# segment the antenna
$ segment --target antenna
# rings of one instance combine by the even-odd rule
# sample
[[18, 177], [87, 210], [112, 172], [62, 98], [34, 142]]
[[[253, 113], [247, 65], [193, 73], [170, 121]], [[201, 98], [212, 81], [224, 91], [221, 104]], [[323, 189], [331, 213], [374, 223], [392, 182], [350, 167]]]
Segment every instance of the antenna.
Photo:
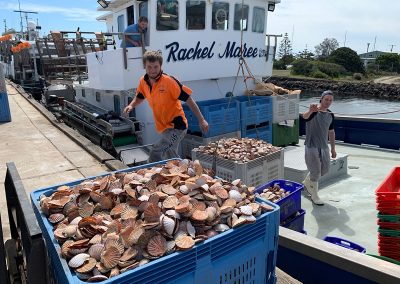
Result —
[[7, 24], [6, 19], [3, 19], [4, 25], [4, 31], [6, 34], [7, 30]]
[[392, 44], [388, 45], [391, 46], [390, 52], [392, 53], [394, 45], [395, 46], [397, 45]]
[[23, 31], [23, 20], [22, 13], [26, 14], [25, 15], [26, 23], [27, 31], [28, 29], [28, 14], [38, 14], [38, 12], [30, 11], [25, 11], [21, 10], [21, 8], [20, 1], [18, 0], [19, 8], [19, 10], [14, 10], [14, 12], [19, 12], [20, 16], [20, 20], [21, 32], [22, 35]]
[[375, 49], [377, 36], [375, 36], [374, 40], [373, 51], [377, 50]]
[[347, 29], [345, 32], [344, 43], [344, 47], [346, 47], [347, 33]]
[[370, 43], [367, 43], [367, 54], [369, 49]]

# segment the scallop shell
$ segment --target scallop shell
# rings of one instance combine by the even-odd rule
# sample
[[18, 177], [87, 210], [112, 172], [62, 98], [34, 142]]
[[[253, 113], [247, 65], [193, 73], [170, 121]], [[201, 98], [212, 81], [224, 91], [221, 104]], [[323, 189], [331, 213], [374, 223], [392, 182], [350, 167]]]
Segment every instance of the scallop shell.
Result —
[[182, 194], [186, 194], [190, 191], [188, 187], [189, 186], [183, 185], [182, 184], [179, 188], [179, 190]]
[[161, 214], [161, 210], [160, 209], [157, 205], [150, 203], [148, 207], [144, 210], [144, 217], [145, 221], [150, 222], [155, 222], [159, 221], [159, 218]]
[[104, 250], [104, 244], [98, 243], [93, 245], [89, 248], [88, 252], [90, 256], [100, 262], [101, 254]]
[[79, 206], [79, 215], [84, 218], [84, 217], [88, 217], [92, 215], [94, 210], [94, 205], [92, 203], [86, 202], [82, 204], [80, 208]]
[[70, 258], [71, 256], [69, 252], [70, 248], [70, 245], [75, 242], [71, 240], [67, 240], [61, 247], [61, 253], [62, 257], [66, 258]]
[[242, 201], [242, 197], [240, 193], [238, 191], [234, 190], [230, 190], [229, 193], [229, 198], [231, 198], [235, 200], [236, 202], [240, 202]]
[[124, 254], [123, 253], [125, 249], [124, 246], [119, 240], [115, 239], [107, 239], [104, 244], [106, 249], [110, 248], [112, 246], [116, 247], [118, 250], [120, 254]]
[[186, 225], [187, 233], [193, 238], [195, 238], [196, 231], [194, 227], [189, 220], [188, 222], [187, 220]]
[[233, 221], [232, 222], [232, 227], [234, 228], [246, 223], [247, 222], [246, 219], [241, 216], [242, 217], [240, 217], [237, 219]]
[[174, 217], [175, 219], [179, 219], [181, 218], [179, 213], [178, 213], [174, 210], [168, 210], [165, 212], [165, 216], [166, 215], [170, 217]]
[[195, 244], [194, 240], [189, 236], [180, 236], [182, 237], [178, 237], [175, 241], [176, 247], [179, 249], [184, 250], [192, 248]]
[[68, 225], [68, 226], [64, 228], [63, 233], [63, 234], [66, 238], [70, 238], [74, 237], [77, 231], [78, 226], [76, 225]]
[[54, 213], [56, 214], [51, 214], [48, 218], [49, 222], [53, 224], [55, 224], [61, 222], [63, 219], [64, 221], [65, 216], [63, 214], [59, 213]]
[[248, 206], [241, 206], [240, 208], [240, 212], [245, 215], [252, 215], [253, 211], [252, 207]]
[[174, 251], [175, 247], [175, 241], [173, 240], [171, 241], [167, 241], [166, 246], [166, 254], [168, 254]]
[[178, 205], [178, 199], [174, 196], [168, 196], [163, 202], [163, 208], [167, 209], [171, 209]]
[[129, 247], [123, 254], [120, 259], [120, 261], [128, 261], [134, 258], [138, 255], [138, 249], [135, 247]]
[[207, 215], [208, 215], [206, 220], [207, 222], [211, 222], [215, 219], [217, 212], [216, 208], [212, 207], [207, 207], [206, 209]]
[[256, 217], [255, 217], [252, 215], [243, 215], [239, 218], [243, 218], [245, 219], [247, 223], [252, 223], [256, 222]]
[[86, 260], [90, 258], [90, 255], [85, 253], [81, 253], [76, 255], [68, 262], [68, 265], [72, 268], [77, 268], [81, 266], [85, 263]]
[[171, 217], [164, 216], [162, 219], [162, 224], [163, 228], [168, 235], [172, 235], [174, 231], [175, 227], [175, 223], [174, 219], [170, 218]]
[[191, 217], [193, 220], [203, 222], [201, 221], [206, 221], [208, 217], [208, 213], [205, 211], [199, 210], [195, 210], [192, 215]]
[[141, 259], [143, 260], [139, 261], [139, 266], [142, 266], [150, 262], [149, 261], [148, 259]]
[[105, 210], [110, 210], [114, 207], [114, 203], [112, 199], [109, 195], [103, 195], [100, 199], [99, 203], [100, 203], [102, 209]]
[[231, 228], [228, 228], [230, 227], [225, 224], [218, 224], [214, 226], [213, 229], [217, 232], [223, 232]]
[[139, 239], [145, 232], [145, 230], [141, 227], [137, 227], [131, 232], [129, 236], [128, 241], [129, 246], [131, 246], [138, 243]]
[[105, 267], [106, 268], [110, 269], [116, 266], [117, 265], [121, 255], [118, 248], [113, 246], [110, 246], [109, 248], [102, 252], [100, 260], [101, 260], [101, 262]]
[[75, 218], [70, 222], [70, 225], [78, 225], [79, 223], [82, 219], [83, 218], [79, 216]]
[[177, 191], [173, 186], [169, 185], [165, 185], [162, 187], [162, 191], [167, 194], [169, 195], [173, 195], [176, 194]]
[[137, 208], [132, 206], [126, 205], [123, 209], [121, 213], [121, 219], [123, 220], [132, 219], [130, 218], [134, 219], [136, 218], [138, 214], [138, 210]]
[[160, 257], [165, 254], [167, 248], [166, 243], [166, 241], [164, 237], [160, 235], [156, 235], [150, 239], [147, 245], [147, 251], [151, 256]]
[[98, 234], [94, 236], [90, 239], [89, 244], [96, 244], [101, 243], [102, 239], [100, 234]]
[[109, 279], [106, 276], [102, 275], [95, 275], [97, 276], [93, 276], [88, 279], [87, 282], [93, 283], [95, 282], [99, 282]]
[[87, 273], [93, 270], [95, 267], [97, 263], [97, 260], [93, 258], [88, 258], [84, 263], [83, 265], [76, 269], [76, 272], [84, 274], [85, 273]]

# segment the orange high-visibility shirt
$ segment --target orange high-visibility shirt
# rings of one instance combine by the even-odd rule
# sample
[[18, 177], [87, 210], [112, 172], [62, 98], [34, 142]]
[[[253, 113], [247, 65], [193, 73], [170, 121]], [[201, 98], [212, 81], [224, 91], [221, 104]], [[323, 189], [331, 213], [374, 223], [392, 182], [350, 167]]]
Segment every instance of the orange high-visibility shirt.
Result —
[[192, 90], [186, 86], [182, 85], [177, 79], [164, 73], [163, 72], [153, 85], [151, 85], [147, 74], [141, 77], [137, 90], [136, 95], [139, 99], [147, 99], [148, 102], [153, 111], [153, 115], [155, 122], [157, 131], [160, 133], [169, 128], [181, 129], [182, 130], [187, 128], [189, 126], [180, 101], [186, 101], [192, 93]]

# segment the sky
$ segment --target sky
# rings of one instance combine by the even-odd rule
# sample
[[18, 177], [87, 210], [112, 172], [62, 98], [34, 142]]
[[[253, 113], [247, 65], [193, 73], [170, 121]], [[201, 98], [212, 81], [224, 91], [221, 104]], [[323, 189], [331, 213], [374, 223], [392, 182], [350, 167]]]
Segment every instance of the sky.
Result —
[[[349, 47], [359, 53], [366, 52], [369, 42], [369, 51], [375, 50], [400, 53], [400, 1], [396, 0], [282, 0], [276, 6], [275, 11], [269, 14], [268, 21], [267, 34], [283, 34], [287, 33], [292, 44], [294, 54], [306, 48], [313, 52], [316, 45], [320, 44], [325, 38], [335, 38], [341, 46]], [[21, 10], [38, 12], [38, 14], [28, 14], [30, 21], [38, 22], [42, 28], [41, 35], [46, 34], [51, 30], [74, 31], [79, 27], [81, 31], [106, 31], [105, 23], [95, 21], [96, 17], [105, 13], [96, 11], [98, 5], [96, 0], [20, 0]], [[20, 15], [12, 11], [19, 9], [18, 0], [0, 1], [0, 21], [6, 20], [8, 26], [20, 31]], [[0, 31], [4, 31], [4, 21], [0, 29]], [[26, 26], [25, 16], [22, 23]]]
[[363, 53], [367, 51], [368, 42], [370, 43], [369, 51], [373, 51], [376, 36], [375, 50], [390, 52], [400, 53], [400, 1], [396, 0], [281, 0], [281, 3], [277, 4], [274, 12], [268, 15], [268, 25], [267, 29], [269, 34], [283, 34], [288, 33], [289, 38], [292, 42], [292, 46], [294, 53], [304, 50], [306, 47], [313, 52], [315, 50], [315, 46], [320, 44], [325, 38], [335, 38], [339, 43], [340, 47], [346, 46], [354, 50], [358, 53]]

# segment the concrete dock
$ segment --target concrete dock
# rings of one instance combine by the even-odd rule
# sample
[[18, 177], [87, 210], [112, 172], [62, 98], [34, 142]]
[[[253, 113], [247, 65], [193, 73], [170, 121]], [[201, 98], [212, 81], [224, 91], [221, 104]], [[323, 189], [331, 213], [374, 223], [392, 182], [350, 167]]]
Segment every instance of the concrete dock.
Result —
[[100, 162], [83, 148], [72, 140], [56, 127], [41, 113], [22, 95], [11, 84], [7, 84], [7, 92], [9, 100], [12, 121], [7, 123], [0, 123], [0, 131], [1, 135], [0, 144], [0, 198], [1, 214], [5, 236], [6, 240], [8, 236], [8, 221], [4, 191], [4, 184], [7, 162], [14, 162], [22, 180], [24, 186], [28, 194], [37, 189], [65, 182], [68, 182], [110, 171], [108, 167]]

